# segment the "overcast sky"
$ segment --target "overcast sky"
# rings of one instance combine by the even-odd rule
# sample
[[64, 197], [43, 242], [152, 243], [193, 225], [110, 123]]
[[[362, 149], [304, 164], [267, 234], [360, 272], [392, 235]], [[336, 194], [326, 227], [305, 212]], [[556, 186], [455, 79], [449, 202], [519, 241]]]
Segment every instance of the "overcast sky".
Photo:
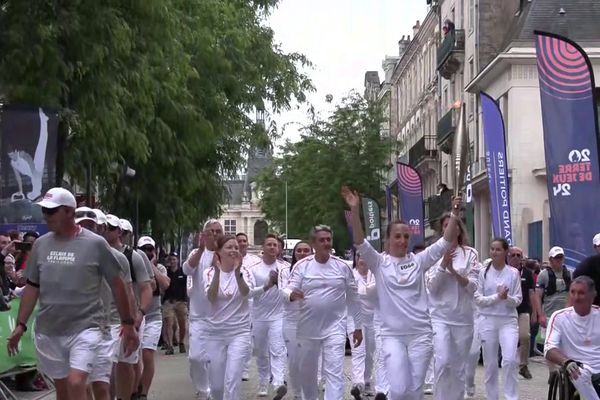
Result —
[[[364, 75], [367, 70], [378, 70], [382, 80], [383, 76], [381, 64], [386, 55], [394, 56], [398, 54], [398, 40], [404, 35], [412, 35], [412, 28], [417, 20], [423, 20], [427, 12], [426, 0], [282, 0], [278, 8], [272, 14], [269, 22], [275, 33], [276, 42], [280, 42], [285, 52], [295, 51], [305, 54], [314, 65], [308, 72], [317, 91], [309, 95], [309, 100], [325, 118], [334, 107], [325, 101], [325, 95], [330, 94], [334, 96], [333, 104], [337, 103], [352, 89], [358, 90], [362, 95], [364, 86]], [[291, 111], [275, 118], [280, 128], [286, 126], [285, 137], [295, 141], [299, 137], [296, 122], [305, 123], [307, 119], [305, 111], [306, 105], [299, 110]]]

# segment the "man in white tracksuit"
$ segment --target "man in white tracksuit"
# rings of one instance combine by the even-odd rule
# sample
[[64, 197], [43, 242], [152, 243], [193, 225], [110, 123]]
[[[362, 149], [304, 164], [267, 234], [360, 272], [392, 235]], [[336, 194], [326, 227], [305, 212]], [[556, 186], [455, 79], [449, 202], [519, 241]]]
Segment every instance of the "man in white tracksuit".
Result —
[[381, 333], [383, 341], [383, 349], [387, 372], [390, 379], [390, 390], [389, 397], [393, 400], [409, 400], [422, 398], [426, 371], [429, 365], [432, 353], [432, 331], [424, 276], [425, 272], [439, 260], [457, 238], [457, 222], [461, 198], [453, 199], [453, 216], [443, 237], [419, 254], [409, 253], [410, 228], [406, 223], [399, 221], [389, 224], [387, 232], [389, 244], [388, 254], [383, 255], [378, 252], [366, 241], [360, 217], [360, 195], [343, 187], [342, 194], [352, 213], [352, 228], [355, 244], [361, 256], [375, 276], [381, 321]]
[[[429, 292], [429, 303], [434, 333], [434, 400], [463, 400], [465, 395], [465, 356], [471, 347], [473, 335], [473, 316], [474, 304], [473, 295], [476, 290], [479, 270], [478, 254], [476, 250], [466, 245], [465, 230], [461, 222], [459, 223], [460, 231], [457, 242], [428, 272], [426, 279], [426, 286]], [[444, 230], [449, 222], [449, 216], [444, 216], [440, 221]]]
[[183, 272], [187, 275], [192, 277], [191, 288], [189, 292], [190, 303], [189, 326], [189, 347], [190, 375], [200, 400], [207, 399], [209, 395], [209, 390], [206, 347], [204, 341], [206, 337], [206, 323], [207, 313], [210, 306], [205, 291], [205, 284], [203, 280], [204, 271], [212, 266], [216, 245], [216, 240], [223, 235], [223, 228], [217, 220], [208, 220], [205, 225], [199, 248], [192, 251], [183, 266]]
[[283, 337], [283, 299], [277, 287], [273, 287], [266, 291], [255, 293], [271, 280], [272, 276], [277, 277], [280, 269], [287, 266], [276, 257], [279, 253], [279, 243], [276, 235], [268, 234], [263, 245], [263, 257], [259, 262], [249, 267], [249, 271], [253, 274], [256, 287], [251, 294], [253, 298], [252, 305], [252, 334], [259, 378], [259, 384], [258, 395], [262, 397], [268, 395], [268, 386], [271, 376], [273, 386], [277, 388], [284, 384], [284, 379], [286, 360], [286, 349]]
[[343, 398], [344, 379], [343, 366], [345, 352], [347, 313], [353, 317], [357, 329], [353, 332], [354, 346], [360, 345], [362, 341], [362, 316], [358, 299], [357, 288], [352, 271], [343, 260], [330, 255], [332, 244], [332, 231], [328, 226], [320, 225], [312, 229], [311, 239], [315, 254], [304, 258], [294, 266], [290, 282], [282, 292], [287, 301], [300, 301], [300, 317], [297, 327], [297, 337], [300, 349], [300, 367], [301, 373], [299, 379], [303, 400], [317, 400], [319, 396], [317, 377], [318, 358], [323, 350], [323, 372], [325, 379], [325, 400], [339, 400]]

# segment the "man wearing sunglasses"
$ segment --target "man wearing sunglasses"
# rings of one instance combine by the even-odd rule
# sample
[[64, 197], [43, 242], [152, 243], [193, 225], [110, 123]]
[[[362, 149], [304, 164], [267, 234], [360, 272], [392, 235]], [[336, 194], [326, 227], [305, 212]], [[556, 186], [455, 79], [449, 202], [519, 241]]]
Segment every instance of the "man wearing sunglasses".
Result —
[[39, 299], [39, 310], [36, 320], [35, 342], [38, 359], [38, 369], [54, 379], [58, 399], [86, 399], [86, 388], [89, 375], [97, 359], [103, 335], [102, 330], [105, 324], [105, 315], [101, 299], [102, 277], [109, 282], [121, 320], [120, 329], [125, 354], [129, 355], [137, 349], [139, 342], [130, 308], [126, 285], [120, 272], [119, 262], [113, 255], [106, 241], [97, 235], [76, 225], [75, 220], [76, 199], [70, 192], [62, 188], [53, 188], [48, 191], [40, 203], [49, 231], [35, 242], [25, 270], [27, 284], [24, 290], [16, 326], [8, 340], [8, 352], [12, 355], [16, 354], [20, 339], [27, 328], [27, 321]]

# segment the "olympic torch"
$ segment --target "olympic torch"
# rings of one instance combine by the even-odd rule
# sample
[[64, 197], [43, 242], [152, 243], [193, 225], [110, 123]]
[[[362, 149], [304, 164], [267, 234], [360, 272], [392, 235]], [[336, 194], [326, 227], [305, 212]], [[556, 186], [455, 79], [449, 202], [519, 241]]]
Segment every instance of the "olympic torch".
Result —
[[459, 111], [459, 118], [456, 131], [454, 137], [453, 145], [454, 173], [454, 195], [459, 196], [464, 185], [467, 168], [467, 164], [469, 148], [469, 140], [466, 122], [466, 110], [463, 102], [457, 101], [453, 107]]

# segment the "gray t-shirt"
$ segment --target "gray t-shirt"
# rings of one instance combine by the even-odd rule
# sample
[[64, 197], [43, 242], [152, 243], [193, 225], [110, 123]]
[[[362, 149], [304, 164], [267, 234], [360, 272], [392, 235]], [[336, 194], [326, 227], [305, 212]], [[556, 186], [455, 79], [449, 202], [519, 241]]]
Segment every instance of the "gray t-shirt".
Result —
[[[145, 318], [146, 322], [158, 321], [162, 321], [161, 306], [161, 295], [154, 295], [151, 309], [148, 312]], [[167, 272], [166, 268], [163, 265], [159, 264], [156, 266], [160, 273], [166, 276]]]
[[[105, 279], [103, 282], [101, 295], [107, 317], [107, 321], [108, 325], [119, 325], [121, 322], [121, 318], [118, 312], [109, 282]], [[111, 251], [119, 263], [121, 269], [121, 273], [126, 284], [127, 285], [131, 284], [131, 277], [128, 260], [121, 252], [111, 247]]]
[[[543, 309], [545, 314], [549, 319], [554, 312], [566, 307], [568, 293], [565, 282], [563, 278], [562, 271], [557, 274], [555, 270], [556, 282], [556, 292], [552, 296], [544, 295], [543, 300]], [[543, 269], [538, 276], [536, 288], [543, 289], [548, 288], [549, 281], [549, 277], [547, 269]]]
[[[134, 292], [138, 306], [140, 301], [139, 284], [149, 281], [150, 279], [146, 266], [142, 257], [136, 250], [133, 250], [131, 258], [133, 271], [135, 275], [136, 282], [133, 283]], [[121, 248], [121, 252], [125, 251], [125, 247]]]
[[[150, 308], [147, 312], [145, 317], [145, 321], [149, 322], [162, 319], [160, 312], [160, 296], [153, 296], [152, 303]], [[145, 253], [138, 249], [137, 251], [143, 260], [144, 264], [150, 280], [154, 280], [154, 272], [152, 266], [152, 264]], [[157, 298], [159, 299], [157, 303]]]
[[59, 238], [52, 232], [43, 235], [34, 243], [32, 251], [27, 261], [25, 276], [31, 283], [39, 285], [39, 308], [35, 328], [37, 332], [50, 336], [66, 336], [79, 333], [88, 328], [104, 328], [106, 320], [101, 297], [102, 280], [106, 279], [110, 282], [121, 273], [119, 264], [105, 239], [85, 229], [81, 230], [75, 237], [70, 239]]

